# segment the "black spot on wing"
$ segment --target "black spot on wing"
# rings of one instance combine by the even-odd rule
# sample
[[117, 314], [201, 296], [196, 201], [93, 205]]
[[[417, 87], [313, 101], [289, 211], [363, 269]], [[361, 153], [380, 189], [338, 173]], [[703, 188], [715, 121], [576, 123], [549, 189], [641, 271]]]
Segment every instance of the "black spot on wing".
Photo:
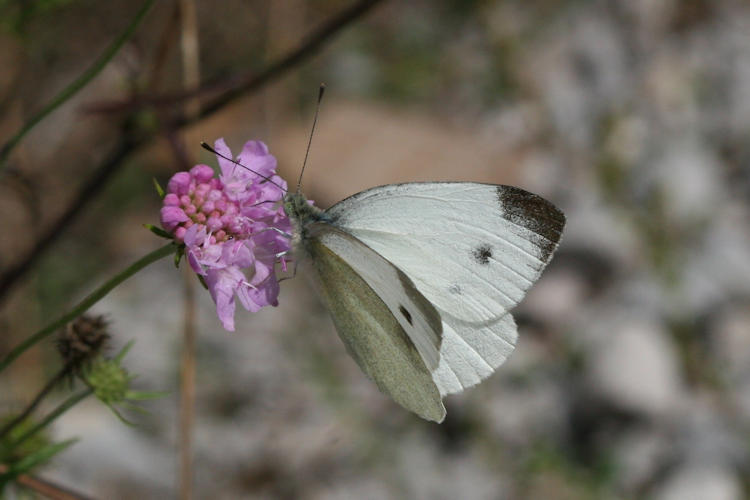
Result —
[[402, 314], [408, 323], [413, 326], [412, 317], [408, 310], [402, 305], [399, 305], [399, 310]]
[[492, 256], [492, 250], [490, 246], [486, 244], [483, 244], [473, 250], [472, 254], [474, 258], [479, 264], [484, 265], [489, 264], [489, 261]]
[[563, 213], [548, 201], [541, 197], [516, 187], [508, 186], [497, 186], [497, 194], [503, 217], [508, 220], [540, 235], [547, 241], [538, 241], [542, 254], [542, 260], [546, 261], [557, 246], [565, 223], [565, 217]]

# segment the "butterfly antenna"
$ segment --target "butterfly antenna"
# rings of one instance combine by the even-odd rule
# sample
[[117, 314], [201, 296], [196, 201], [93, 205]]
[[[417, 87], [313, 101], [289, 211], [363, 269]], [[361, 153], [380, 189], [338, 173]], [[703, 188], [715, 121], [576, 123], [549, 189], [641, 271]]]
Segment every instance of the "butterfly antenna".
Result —
[[200, 144], [203, 148], [214, 154], [231, 162], [257, 175], [263, 179], [278, 187], [283, 191], [287, 192], [287, 189], [280, 185], [269, 177], [261, 174], [250, 168], [233, 159], [226, 156], [218, 152], [212, 147], [206, 143], [202, 141]]
[[311, 144], [317, 121], [321, 102], [326, 88], [324, 83], [320, 83], [319, 92], [315, 112], [314, 119], [311, 131], [301, 172], [299, 178], [296, 192], [300, 194], [302, 178], [308, 158], [310, 150]]

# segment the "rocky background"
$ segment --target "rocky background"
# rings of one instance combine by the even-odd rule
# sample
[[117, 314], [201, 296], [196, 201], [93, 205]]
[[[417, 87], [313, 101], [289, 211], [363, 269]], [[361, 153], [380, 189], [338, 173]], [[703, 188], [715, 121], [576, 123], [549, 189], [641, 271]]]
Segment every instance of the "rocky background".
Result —
[[[421, 421], [382, 396], [347, 355], [306, 277], [283, 282], [279, 308], [239, 314], [237, 333], [222, 331], [207, 293], [198, 293], [198, 394], [195, 453], [197, 498], [410, 498], [521, 499], [635, 498], [737, 500], [750, 497], [750, 4], [739, 0], [438, 1], [384, 2], [308, 62], [255, 95], [239, 100], [185, 132], [186, 151], [194, 161], [215, 162], [196, 143], [224, 136], [234, 149], [250, 138], [263, 139], [279, 159], [281, 172], [292, 184], [300, 169], [319, 81], [329, 85], [304, 181], [305, 193], [323, 207], [368, 186], [410, 180], [467, 180], [514, 184], [543, 195], [563, 209], [569, 222], [555, 259], [515, 312], [521, 337], [512, 358], [481, 386], [447, 399], [448, 417], [441, 426]], [[98, 498], [166, 498], [176, 493], [178, 379], [183, 308], [183, 276], [166, 260], [137, 275], [94, 308], [111, 319], [115, 345], [137, 340], [126, 362], [142, 389], [169, 392], [129, 429], [93, 399], [71, 411], [53, 428], [55, 439], [79, 436], [81, 440], [40, 474]], [[161, 1], [122, 52], [93, 83], [31, 133], [11, 158], [15, 173], [0, 180], [3, 223], [0, 265], [8, 265], [22, 254], [120, 132], [109, 115], [90, 112], [91, 103], [127, 96], [133, 88], [165, 91], [180, 88], [180, 57], [169, 29], [175, 6]], [[58, 314], [110, 274], [161, 243], [140, 224], [158, 222], [158, 202], [150, 177], [164, 181], [180, 167], [166, 139], [142, 149], [0, 307], [0, 352]], [[55, 0], [33, 4], [0, 1], [0, 136], [8, 137], [28, 116], [83, 70], [135, 12], [137, 5], [123, 0]], [[206, 79], [263, 66], [348, 2], [331, 0], [263, 2], [197, 0], [201, 71]], [[24, 356], [0, 381], [0, 406], [20, 407], [59, 365], [49, 344]], [[158, 122], [159, 114], [144, 112], [138, 118]]]

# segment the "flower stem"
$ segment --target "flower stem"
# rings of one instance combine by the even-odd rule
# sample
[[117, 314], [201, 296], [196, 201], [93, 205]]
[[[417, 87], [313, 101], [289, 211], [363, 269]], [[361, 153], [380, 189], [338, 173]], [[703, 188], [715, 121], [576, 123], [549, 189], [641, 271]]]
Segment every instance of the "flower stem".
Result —
[[65, 364], [57, 373], [41, 390], [37, 395], [25, 409], [24, 411], [10, 421], [0, 429], [0, 440], [4, 437], [17, 425], [29, 416], [38, 405], [51, 390], [62, 380], [67, 376], [71, 368], [71, 364]]
[[5, 161], [11, 151], [21, 140], [26, 134], [48, 115], [88, 84], [108, 63], [131, 36], [154, 2], [154, 0], [147, 0], [123, 33], [116, 39], [112, 43], [88, 69], [73, 81], [35, 115], [9, 140], [0, 149], [0, 171], [5, 165]]
[[141, 258], [119, 274], [115, 276], [85, 298], [69, 312], [51, 323], [26, 339], [8, 353], [0, 363], [0, 373], [26, 350], [58, 329], [82, 314], [117, 286], [142, 269], [154, 262], [174, 252], [176, 248], [172, 242]]
[[95, 391], [91, 388], [87, 388], [69, 397], [41, 421], [9, 445], [10, 450], [16, 448], [24, 442], [43, 429], [66, 411]]
[[[86, 500], [90, 498], [73, 491], [68, 488], [38, 477], [25, 474], [20, 474], [13, 479], [20, 485], [32, 490], [46, 498], [57, 500]], [[9, 470], [9, 466], [0, 463], [0, 477]]]

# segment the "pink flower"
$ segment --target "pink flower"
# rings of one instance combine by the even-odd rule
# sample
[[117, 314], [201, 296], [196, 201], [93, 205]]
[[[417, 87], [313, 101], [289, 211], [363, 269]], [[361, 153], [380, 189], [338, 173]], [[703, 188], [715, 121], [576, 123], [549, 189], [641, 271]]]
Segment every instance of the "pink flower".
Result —
[[[286, 182], [275, 174], [276, 160], [263, 142], [249, 140], [236, 160], [245, 168], [217, 155], [221, 171], [220, 177], [214, 177], [214, 171], [208, 165], [196, 165], [188, 172], [177, 172], [169, 181], [161, 212], [161, 224], [177, 241], [185, 244], [185, 254], [192, 269], [203, 278], [216, 305], [218, 317], [226, 330], [234, 331], [235, 296], [244, 308], [254, 312], [267, 305], [278, 306], [279, 285], [274, 268], [278, 261], [286, 268], [285, 256], [289, 253], [291, 224], [283, 209], [282, 200], [287, 188]], [[215, 150], [228, 158], [233, 157], [223, 138], [215, 142]], [[269, 182], [262, 177], [269, 177], [273, 182]]]

